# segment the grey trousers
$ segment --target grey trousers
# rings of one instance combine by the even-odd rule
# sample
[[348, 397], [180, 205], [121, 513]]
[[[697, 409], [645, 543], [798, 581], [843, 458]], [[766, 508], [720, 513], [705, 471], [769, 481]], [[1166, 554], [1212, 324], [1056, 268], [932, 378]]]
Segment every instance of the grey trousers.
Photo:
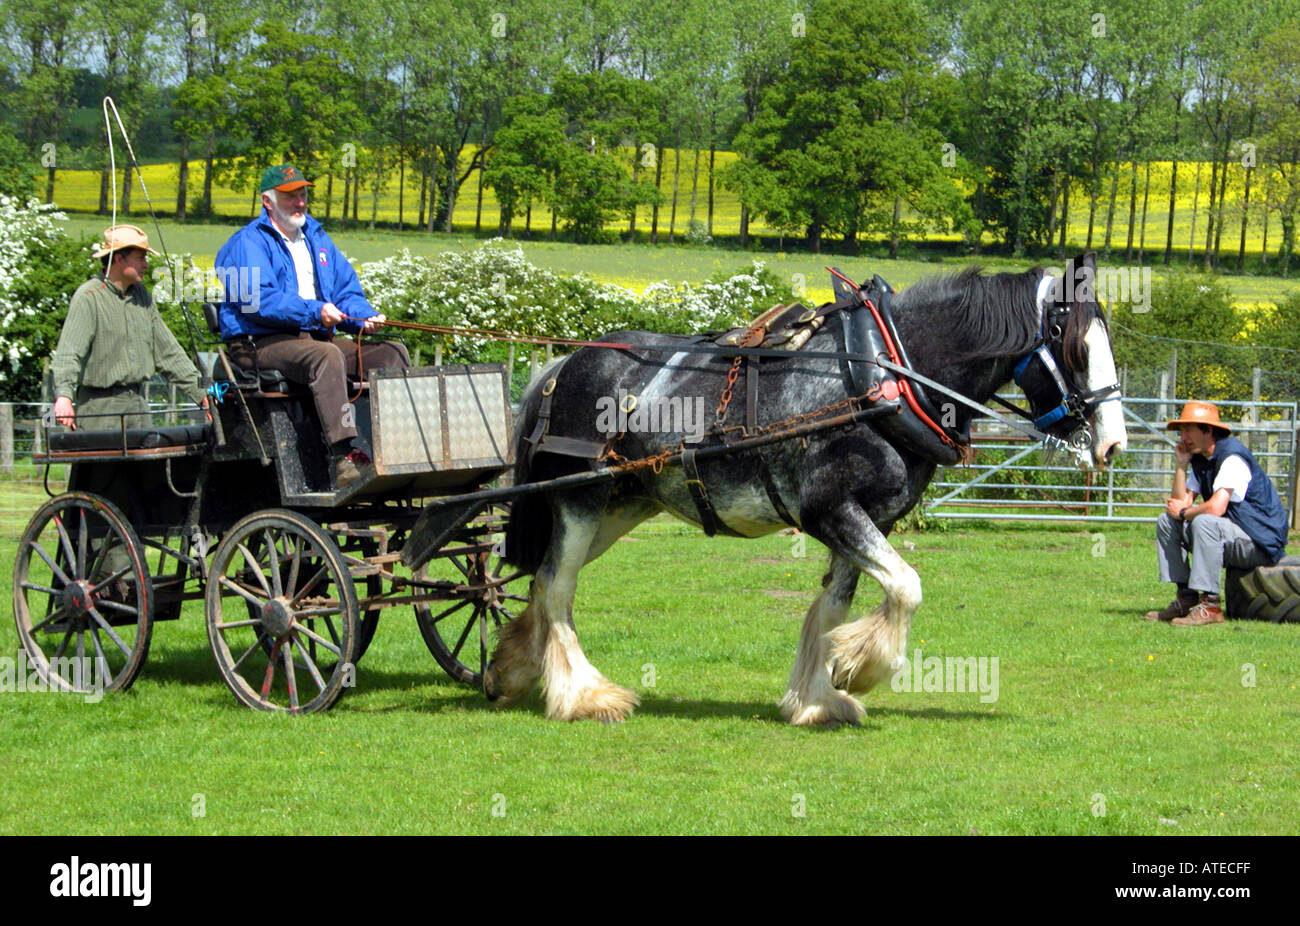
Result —
[[[1156, 532], [1160, 581], [1186, 584], [1192, 590], [1217, 594], [1220, 589], [1220, 570], [1225, 566], [1248, 568], [1269, 564], [1271, 559], [1243, 530], [1228, 518], [1203, 513], [1187, 523], [1174, 519], [1166, 511], [1157, 518]], [[1189, 568], [1188, 552], [1192, 554]]]

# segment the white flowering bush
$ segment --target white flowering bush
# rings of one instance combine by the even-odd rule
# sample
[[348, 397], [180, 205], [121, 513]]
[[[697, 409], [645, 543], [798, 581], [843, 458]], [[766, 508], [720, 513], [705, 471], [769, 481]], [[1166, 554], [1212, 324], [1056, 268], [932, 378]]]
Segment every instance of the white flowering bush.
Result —
[[[613, 330], [628, 329], [686, 333], [737, 326], [775, 303], [791, 299], [788, 288], [757, 260], [746, 272], [700, 284], [651, 283], [643, 294], [612, 284], [599, 283], [582, 275], [562, 276], [529, 263], [519, 245], [495, 239], [469, 251], [443, 253], [435, 258], [416, 257], [406, 251], [387, 259], [362, 265], [358, 271], [368, 297], [377, 310], [394, 319], [523, 335], [588, 340]], [[431, 336], [425, 333], [407, 333], [408, 344], [426, 346], [441, 342], [447, 362], [477, 362], [505, 359], [509, 346], [483, 338]], [[530, 349], [526, 344], [516, 354], [522, 363]]]
[[90, 245], [70, 238], [62, 226], [67, 217], [48, 206], [29, 199], [26, 203], [0, 195], [0, 401], [39, 402], [43, 364], [53, 353], [71, 295], [91, 273]]

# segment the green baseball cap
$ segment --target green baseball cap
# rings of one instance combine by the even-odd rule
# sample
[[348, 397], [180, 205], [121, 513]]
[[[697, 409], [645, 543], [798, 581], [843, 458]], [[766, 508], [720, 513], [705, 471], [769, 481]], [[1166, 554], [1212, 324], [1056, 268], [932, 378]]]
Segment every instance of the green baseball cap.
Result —
[[297, 168], [288, 164], [268, 168], [263, 173], [261, 179], [260, 192], [265, 192], [273, 188], [279, 190], [287, 192], [306, 187], [314, 186], [314, 184], [306, 180]]

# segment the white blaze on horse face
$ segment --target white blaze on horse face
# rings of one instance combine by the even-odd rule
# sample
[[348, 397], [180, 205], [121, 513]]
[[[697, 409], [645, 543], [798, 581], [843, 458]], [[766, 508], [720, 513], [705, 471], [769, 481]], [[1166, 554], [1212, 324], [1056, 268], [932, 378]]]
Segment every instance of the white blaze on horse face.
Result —
[[[1124, 451], [1127, 446], [1127, 438], [1120, 398], [1115, 398], [1097, 405], [1093, 420], [1094, 438], [1092, 448], [1092, 463], [1099, 467], [1105, 467], [1113, 456]], [[1084, 340], [1088, 351], [1087, 391], [1092, 392], [1118, 383], [1118, 377], [1107, 331], [1101, 321], [1094, 319]]]

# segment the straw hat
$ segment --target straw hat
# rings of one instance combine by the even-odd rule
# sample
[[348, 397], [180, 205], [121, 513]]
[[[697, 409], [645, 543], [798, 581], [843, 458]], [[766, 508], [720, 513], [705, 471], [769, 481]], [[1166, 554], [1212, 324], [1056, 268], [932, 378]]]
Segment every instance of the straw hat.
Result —
[[140, 248], [156, 256], [160, 255], [149, 246], [148, 238], [141, 229], [133, 225], [116, 225], [105, 230], [100, 247], [94, 252], [93, 256], [96, 260], [116, 251], [131, 248]]
[[1166, 430], [1175, 430], [1180, 426], [1186, 424], [1198, 424], [1205, 425], [1222, 430], [1226, 435], [1231, 429], [1220, 421], [1219, 412], [1214, 404], [1193, 400], [1186, 403], [1179, 417], [1168, 422]]

